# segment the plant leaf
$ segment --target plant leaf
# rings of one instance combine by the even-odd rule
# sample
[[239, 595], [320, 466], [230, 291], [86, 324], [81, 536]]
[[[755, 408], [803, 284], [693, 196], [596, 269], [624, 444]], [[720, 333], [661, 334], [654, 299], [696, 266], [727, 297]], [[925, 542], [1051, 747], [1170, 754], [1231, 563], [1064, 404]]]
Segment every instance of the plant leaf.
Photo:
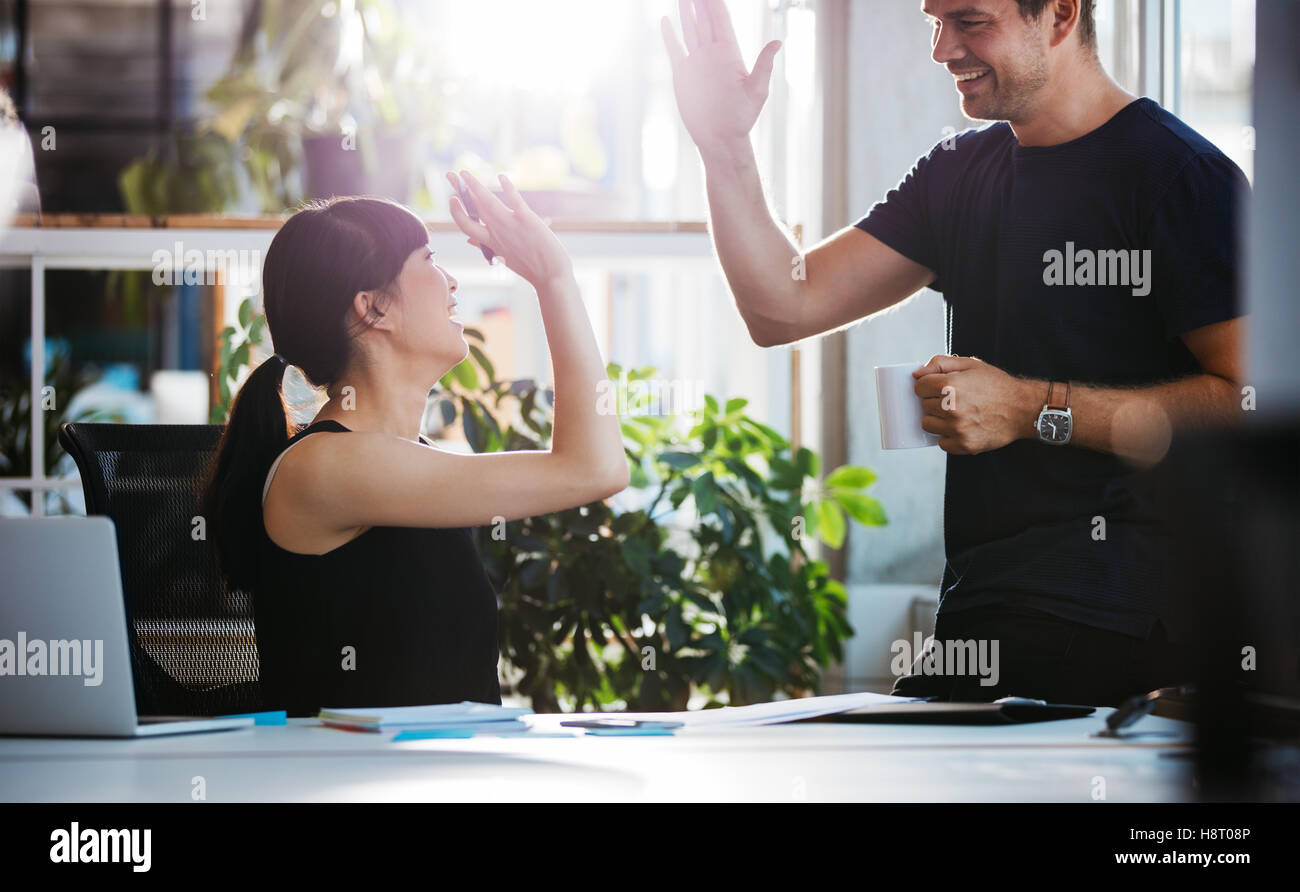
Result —
[[464, 360], [451, 370], [451, 373], [459, 384], [467, 390], [477, 390], [479, 387], [479, 377], [471, 362]]
[[795, 458], [795, 463], [805, 476], [809, 477], [816, 478], [819, 472], [819, 460], [818, 456], [806, 447], [800, 447]]
[[836, 501], [828, 499], [817, 502], [818, 536], [830, 547], [837, 549], [842, 546], [846, 531], [846, 524], [843, 510]]
[[696, 466], [700, 463], [700, 458], [698, 454], [678, 451], [663, 451], [658, 456], [658, 460], [676, 469], [681, 470]]
[[870, 485], [877, 479], [877, 475], [869, 469], [864, 467], [848, 465], [843, 465], [830, 473], [826, 478], [825, 482], [828, 487], [836, 488], [860, 489]]
[[883, 507], [876, 499], [860, 493], [832, 490], [832, 496], [856, 521], [869, 526], [882, 526], [888, 523]]
[[471, 354], [487, 374], [489, 381], [494, 381], [496, 377], [493, 364], [484, 353], [477, 345], [470, 344], [469, 349]]
[[695, 499], [696, 506], [701, 514], [707, 514], [713, 512], [717, 505], [718, 490], [712, 470], [708, 471], [695, 479], [692, 485], [692, 494]]

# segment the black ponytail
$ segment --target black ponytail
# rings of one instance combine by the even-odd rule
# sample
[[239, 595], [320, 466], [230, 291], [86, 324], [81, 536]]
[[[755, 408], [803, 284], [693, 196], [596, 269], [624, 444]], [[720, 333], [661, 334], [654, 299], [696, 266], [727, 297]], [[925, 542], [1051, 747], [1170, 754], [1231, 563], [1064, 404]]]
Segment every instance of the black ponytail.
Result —
[[204, 494], [202, 512], [212, 529], [221, 567], [231, 587], [251, 591], [255, 581], [262, 525], [261, 494], [265, 475], [294, 432], [283, 397], [284, 360], [274, 354], [254, 370], [244, 382], [234, 401]]

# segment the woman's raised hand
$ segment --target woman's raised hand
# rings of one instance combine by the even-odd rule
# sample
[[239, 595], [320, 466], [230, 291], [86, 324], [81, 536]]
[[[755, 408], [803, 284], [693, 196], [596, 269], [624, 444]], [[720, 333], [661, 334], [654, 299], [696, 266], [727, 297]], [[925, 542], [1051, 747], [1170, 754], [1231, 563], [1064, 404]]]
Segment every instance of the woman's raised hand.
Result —
[[[489, 190], [467, 171], [461, 171], [461, 176], [478, 211], [479, 221], [472, 220], [457, 195], [451, 198], [451, 212], [454, 221], [474, 246], [484, 245], [501, 258], [503, 263], [539, 290], [548, 283], [573, 277], [572, 261], [558, 239], [546, 224], [524, 201], [517, 189], [503, 173], [499, 177], [505, 203]], [[455, 191], [460, 191], [454, 174], [448, 172], [447, 177]]]

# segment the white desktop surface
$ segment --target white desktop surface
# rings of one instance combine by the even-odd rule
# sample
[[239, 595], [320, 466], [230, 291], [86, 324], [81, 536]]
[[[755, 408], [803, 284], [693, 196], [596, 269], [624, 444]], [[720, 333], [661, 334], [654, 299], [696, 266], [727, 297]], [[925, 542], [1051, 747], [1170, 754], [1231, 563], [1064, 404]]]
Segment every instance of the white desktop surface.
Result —
[[311, 719], [291, 719], [287, 725], [128, 740], [0, 738], [0, 801], [191, 801], [196, 777], [203, 777], [207, 801], [926, 801], [1092, 801], [1102, 779], [1106, 801], [1192, 802], [1191, 725], [1152, 715], [1138, 722], [1124, 740], [1091, 737], [1112, 710], [1100, 709], [1088, 718], [1005, 726], [802, 724], [680, 732], [672, 737], [484, 737], [393, 742], [391, 736], [326, 728]]

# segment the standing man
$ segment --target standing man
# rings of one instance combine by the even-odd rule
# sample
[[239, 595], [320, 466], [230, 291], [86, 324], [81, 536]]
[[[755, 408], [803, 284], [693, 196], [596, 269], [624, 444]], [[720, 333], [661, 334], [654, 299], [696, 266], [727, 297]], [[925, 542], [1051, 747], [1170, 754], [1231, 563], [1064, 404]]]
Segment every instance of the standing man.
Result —
[[946, 554], [935, 640], [998, 640], [999, 681], [986, 687], [978, 677], [913, 673], [897, 680], [895, 694], [984, 701], [1011, 694], [1059, 702], [1112, 705], [1135, 693], [1183, 680], [1175, 654], [1178, 622], [1161, 590], [1162, 537], [1154, 508], [1144, 492], [1144, 468], [1161, 459], [1175, 431], [1234, 422], [1240, 399], [1243, 324], [1236, 295], [1236, 218], [1247, 184], [1240, 170], [1208, 141], [1154, 102], [1129, 95], [1104, 72], [1097, 57], [1092, 0], [924, 0], [921, 11], [932, 34], [932, 59], [949, 70], [966, 116], [993, 123], [934, 146], [863, 219], [807, 251], [802, 282], [789, 273], [798, 250], [766, 204], [749, 136], [766, 96], [778, 42], [768, 43], [747, 73], [723, 0], [680, 0], [682, 43], [666, 18], [662, 23], [680, 113], [703, 158], [715, 249], [750, 335], [762, 347], [786, 344], [829, 332], [880, 312], [927, 286], [943, 293], [950, 314], [952, 355], [937, 355], [915, 374], [926, 430], [938, 435], [947, 459], [944, 524]]

